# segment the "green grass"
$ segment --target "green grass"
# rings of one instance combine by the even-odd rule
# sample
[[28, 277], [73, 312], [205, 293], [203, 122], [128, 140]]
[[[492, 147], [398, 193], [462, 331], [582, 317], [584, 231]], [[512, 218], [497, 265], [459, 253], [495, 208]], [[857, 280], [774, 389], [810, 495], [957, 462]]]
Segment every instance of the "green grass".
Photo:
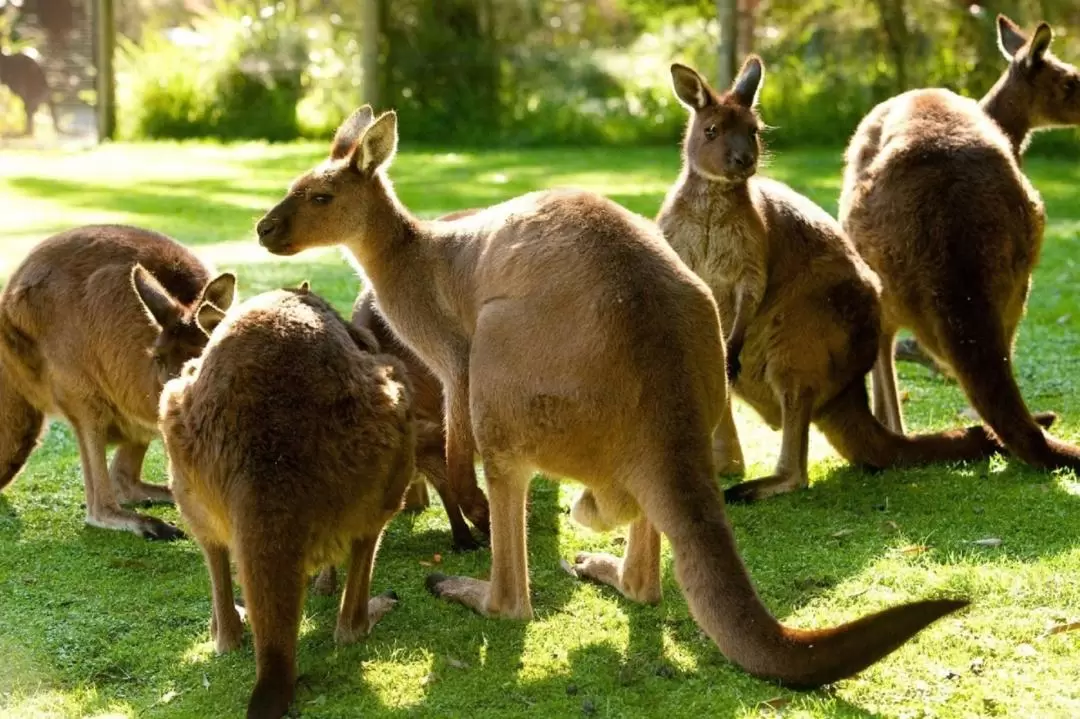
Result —
[[[812, 439], [812, 490], [729, 511], [743, 554], [765, 601], [783, 621], [802, 627], [830, 625], [903, 600], [943, 594], [970, 594], [973, 607], [930, 628], [909, 645], [866, 672], [827, 691], [796, 694], [750, 678], [727, 662], [691, 621], [665, 555], [663, 606], [637, 607], [605, 588], [578, 583], [557, 566], [582, 548], [622, 552], [618, 537], [593, 534], [570, 523], [566, 514], [575, 487], [535, 482], [529, 532], [535, 620], [530, 623], [491, 621], [428, 596], [422, 581], [436, 552], [446, 572], [487, 575], [489, 553], [452, 554], [442, 508], [393, 520], [377, 560], [374, 590], [396, 589], [403, 600], [363, 644], [338, 649], [332, 641], [335, 601], [310, 596], [302, 629], [295, 714], [303, 717], [402, 716], [757, 716], [777, 713], [759, 703], [778, 697], [790, 699], [782, 714], [793, 717], [1080, 716], [1080, 632], [1043, 636], [1053, 624], [1080, 620], [1080, 482], [1070, 474], [1047, 475], [1001, 458], [983, 463], [871, 474], [847, 468], [816, 433]], [[42, 446], [0, 501], [0, 713], [5, 717], [205, 717], [241, 715], [254, 677], [251, 648], [218, 658], [209, 641], [210, 588], [199, 550], [191, 540], [163, 545], [84, 526], [78, 457], [70, 430], [55, 422]], [[56, 231], [87, 222], [128, 222], [170, 233], [219, 266], [238, 272], [242, 297], [304, 279], [346, 311], [360, 283], [336, 250], [274, 259], [253, 242], [252, 223], [281, 196], [290, 178], [323, 157], [322, 145], [156, 145], [118, 145], [78, 154], [0, 154], [0, 276], [6, 276], [35, 242]], [[576, 185], [602, 192], [651, 217], [677, 170], [678, 151], [671, 149], [447, 153], [403, 151], [391, 172], [403, 200], [422, 217], [494, 202], [541, 186]], [[1039, 159], [1028, 168], [1046, 200], [1052, 222], [1016, 354], [1020, 380], [1031, 407], [1061, 412], [1057, 435], [1080, 442], [1080, 165]], [[908, 422], [915, 431], [954, 426], [965, 403], [958, 389], [919, 366], [900, 364]], [[839, 186], [839, 152], [781, 153], [767, 170], [835, 212]], [[743, 405], [736, 416], [752, 475], [770, 472], [780, 439]], [[164, 481], [164, 457], [155, 446], [144, 473], [153, 481]], [[998, 548], [971, 544], [988, 536], [1003, 540]], [[151, 511], [176, 521], [172, 507]]]

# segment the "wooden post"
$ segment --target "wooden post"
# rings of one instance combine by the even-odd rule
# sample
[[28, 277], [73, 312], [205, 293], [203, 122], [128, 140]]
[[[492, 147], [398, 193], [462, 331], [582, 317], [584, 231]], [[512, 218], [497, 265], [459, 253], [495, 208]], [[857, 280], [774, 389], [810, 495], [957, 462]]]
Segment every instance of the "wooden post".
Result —
[[361, 103], [370, 104], [375, 111], [379, 112], [379, 50], [380, 28], [379, 5], [378, 0], [361, 0], [360, 16], [361, 28], [361, 70], [362, 76]]
[[718, 79], [717, 87], [721, 89], [727, 89], [733, 81], [738, 68], [737, 49], [738, 23], [737, 0], [716, 0], [717, 14], [719, 26], [718, 60]]
[[114, 138], [116, 121], [115, 100], [115, 75], [114, 71], [115, 27], [114, 0], [97, 0], [97, 72], [96, 76], [97, 94], [97, 114], [98, 138], [99, 142]]

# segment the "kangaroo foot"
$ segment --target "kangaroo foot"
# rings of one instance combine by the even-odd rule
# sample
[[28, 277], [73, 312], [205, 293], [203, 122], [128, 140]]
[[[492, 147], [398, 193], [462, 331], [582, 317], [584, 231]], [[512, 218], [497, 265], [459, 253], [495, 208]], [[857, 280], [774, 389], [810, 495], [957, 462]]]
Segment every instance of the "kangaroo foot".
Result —
[[808, 487], [808, 481], [804, 478], [788, 475], [772, 475], [767, 477], [750, 480], [737, 484], [725, 490], [724, 497], [726, 503], [747, 503], [757, 501], [772, 496], [802, 489]]
[[463, 528], [452, 527], [452, 547], [455, 552], [466, 552], [475, 551], [486, 546], [476, 539], [466, 526], [461, 527]]
[[146, 539], [170, 541], [187, 537], [178, 527], [157, 518], [121, 509], [117, 507], [90, 513], [86, 517], [86, 524], [98, 528], [130, 531]]
[[636, 572], [631, 568], [625, 570], [623, 560], [613, 555], [601, 553], [579, 553], [575, 558], [573, 568], [576, 575], [581, 578], [590, 580], [613, 587], [632, 601], [649, 604], [658, 604], [661, 600], [661, 591], [652, 574], [645, 572]]
[[492, 605], [491, 596], [491, 582], [460, 576], [449, 576], [439, 573], [431, 573], [426, 580], [427, 589], [436, 597], [450, 601], [460, 603], [486, 617], [495, 617], [511, 619], [530, 619], [532, 615], [531, 607], [528, 602], [520, 603], [504, 602], [505, 606]]
[[220, 655], [238, 648], [243, 644], [243, 623], [241, 614], [237, 607], [233, 607], [232, 611], [226, 611], [220, 622], [216, 613], [212, 616], [210, 626], [211, 637], [215, 644], [215, 652]]
[[372, 629], [399, 601], [399, 597], [392, 589], [368, 600], [367, 619], [363, 626], [348, 626], [339, 622], [335, 630], [334, 637], [336, 643], [344, 645], [354, 643], [366, 637]]
[[173, 504], [174, 500], [171, 491], [168, 487], [160, 485], [154, 485], [142, 482], [138, 482], [131, 484], [122, 484], [117, 487], [116, 492], [118, 502], [122, 505], [128, 505], [139, 504], [143, 506], [149, 506], [153, 504]]

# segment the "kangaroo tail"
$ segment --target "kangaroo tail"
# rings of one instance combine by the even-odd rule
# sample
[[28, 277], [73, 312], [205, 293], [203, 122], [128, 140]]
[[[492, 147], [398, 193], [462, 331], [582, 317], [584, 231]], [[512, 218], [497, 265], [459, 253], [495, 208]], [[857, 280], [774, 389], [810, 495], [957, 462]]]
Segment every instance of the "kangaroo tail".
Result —
[[265, 546], [246, 548], [237, 554], [237, 562], [248, 616], [254, 635], [256, 666], [256, 683], [249, 701], [247, 719], [279, 719], [285, 715], [294, 696], [296, 674], [295, 663], [296, 647], [304, 596], [305, 580], [303, 562], [286, 552], [269, 553], [268, 548], [281, 549], [274, 543], [264, 543]]
[[1080, 472], [1080, 449], [1047, 435], [1039, 425], [1049, 426], [1053, 415], [1031, 415], [1017, 386], [1012, 365], [1010, 345], [999, 320], [990, 303], [974, 301], [966, 298], [951, 304], [964, 310], [951, 312], [952, 322], [941, 321], [944, 349], [958, 379], [973, 407], [990, 426], [1009, 451], [1031, 465], [1046, 469], [1069, 468]]
[[836, 450], [850, 462], [878, 468], [948, 461], [975, 460], [987, 457], [1001, 450], [1001, 446], [990, 430], [981, 425], [929, 434], [903, 435], [894, 433], [880, 423], [871, 412], [865, 383], [861, 377], [821, 409], [814, 421]]
[[18, 474], [30, 455], [36, 447], [44, 422], [44, 414], [31, 404], [19, 390], [16, 381], [10, 372], [0, 363], [0, 490], [7, 486]]
[[794, 688], [813, 688], [848, 677], [886, 656], [932, 622], [969, 604], [965, 599], [948, 599], [921, 601], [893, 607], [837, 627], [820, 630], [796, 630], [781, 625], [762, 603], [740, 558], [724, 510], [722, 498], [712, 475], [708, 447], [703, 445], [701, 457], [693, 461], [680, 460], [659, 478], [640, 483], [636, 497], [647, 518], [669, 538], [674, 553], [677, 577], [695, 619], [726, 657], [753, 675]]

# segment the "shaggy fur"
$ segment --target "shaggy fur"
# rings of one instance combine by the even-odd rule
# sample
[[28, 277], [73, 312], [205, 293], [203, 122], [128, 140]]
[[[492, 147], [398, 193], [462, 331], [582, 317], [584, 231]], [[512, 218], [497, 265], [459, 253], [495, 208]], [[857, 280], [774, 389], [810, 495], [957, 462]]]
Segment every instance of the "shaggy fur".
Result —
[[304, 288], [268, 292], [244, 302], [219, 325], [202, 357], [187, 364], [181, 376], [167, 383], [160, 402], [161, 426], [169, 457], [171, 479], [178, 506], [205, 555], [213, 590], [212, 636], [219, 653], [233, 649], [241, 643], [242, 627], [233, 601], [229, 562], [234, 557], [255, 641], [257, 681], [249, 703], [249, 719], [282, 717], [292, 699], [295, 680], [295, 652], [307, 575], [350, 554], [350, 563], [334, 636], [338, 642], [361, 639], [394, 603], [392, 594], [368, 599], [374, 556], [385, 525], [400, 508], [414, 468], [414, 430], [410, 407], [410, 391], [402, 366], [392, 357], [371, 354], [376, 347], [370, 336], [351, 327], [323, 300]]

